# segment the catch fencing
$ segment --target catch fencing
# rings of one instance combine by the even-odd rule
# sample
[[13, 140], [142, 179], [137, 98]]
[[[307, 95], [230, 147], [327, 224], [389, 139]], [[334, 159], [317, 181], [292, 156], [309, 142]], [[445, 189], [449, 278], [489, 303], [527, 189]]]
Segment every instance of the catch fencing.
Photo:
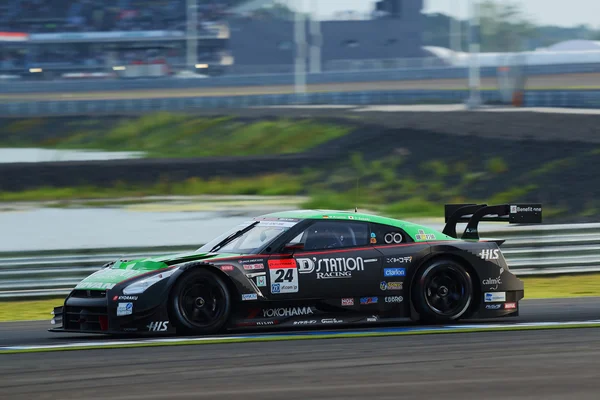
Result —
[[[96, 271], [105, 263], [119, 258], [132, 259], [196, 250], [200, 245], [186, 246], [155, 248], [91, 249], [75, 251], [56, 251], [21, 254], [17, 253], [0, 253], [0, 300], [11, 300], [55, 297], [66, 295], [77, 283], [90, 274]], [[574, 224], [567, 225], [510, 226], [495, 230], [482, 228], [482, 238], [506, 239], [501, 247], [512, 272], [519, 276], [554, 275], [600, 272], [600, 224]]]
[[[292, 105], [348, 105], [352, 106], [369, 105], [434, 104], [454, 104], [463, 103], [470, 96], [467, 90], [397, 90], [395, 91], [367, 91], [308, 93], [304, 95], [288, 94], [279, 94], [162, 98], [94, 100], [24, 101], [20, 102], [0, 103], [0, 116], [7, 117], [89, 115], [112, 115], [126, 113], [143, 113], [161, 111], [193, 111], [197, 109], [235, 109], [251, 107], [285, 106]], [[529, 90], [524, 93], [523, 107], [551, 107], [600, 109], [600, 90]], [[500, 91], [481, 91], [481, 97], [484, 104], [504, 104]]]
[[[0, 94], [33, 93], [85, 93], [99, 91], [113, 91], [181, 89], [202, 88], [239, 87], [290, 85], [294, 84], [296, 78], [292, 70], [286, 73], [234, 74], [198, 79], [167, 77], [158, 76], [154, 78], [79, 80], [73, 81], [66, 79], [48, 81], [36, 79], [30, 80], [13, 79], [4, 83], [0, 80]], [[312, 73], [306, 75], [307, 84], [312, 85], [342, 83], [357, 83], [391, 81], [417, 81], [459, 79], [468, 79], [468, 67], [458, 67], [442, 66], [436, 67], [402, 68], [392, 69], [367, 69], [355, 71], [343, 71]], [[524, 65], [519, 67], [525, 75], [529, 77], [551, 75], [583, 74], [600, 72], [600, 63], [595, 62], [587, 63], [535, 65]], [[497, 78], [499, 74], [498, 67], [484, 66], [480, 68], [480, 78]], [[107, 72], [105, 69], [96, 72]]]

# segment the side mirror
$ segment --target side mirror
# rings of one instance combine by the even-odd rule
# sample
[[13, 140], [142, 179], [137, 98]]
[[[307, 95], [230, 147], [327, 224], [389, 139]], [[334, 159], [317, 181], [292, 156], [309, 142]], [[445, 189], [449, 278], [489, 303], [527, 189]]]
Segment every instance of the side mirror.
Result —
[[284, 251], [286, 252], [290, 252], [292, 253], [296, 251], [303, 250], [304, 248], [304, 244], [302, 243], [289, 243], [284, 246]]

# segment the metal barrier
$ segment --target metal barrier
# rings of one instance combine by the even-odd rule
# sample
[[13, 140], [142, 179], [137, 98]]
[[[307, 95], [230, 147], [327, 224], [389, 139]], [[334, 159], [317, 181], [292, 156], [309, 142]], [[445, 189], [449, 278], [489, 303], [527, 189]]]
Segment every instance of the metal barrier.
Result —
[[[157, 248], [103, 249], [92, 249], [68, 252], [39, 252], [34, 254], [0, 253], [0, 300], [38, 298], [66, 295], [81, 280], [98, 269], [104, 263], [120, 258], [132, 259], [195, 250], [199, 245]], [[519, 276], [549, 275], [600, 272], [600, 224], [567, 225], [513, 226], [493, 231], [481, 228], [483, 238], [505, 239], [502, 249], [511, 271]]]
[[[165, 78], [126, 80], [122, 79], [76, 82], [63, 80], [53, 81], [11, 81], [5, 84], [0, 84], [0, 93], [46, 93], [67, 92], [71, 93], [101, 91], [129, 90], [142, 89], [148, 90], [217, 87], [294, 85], [294, 73], [282, 73], [280, 74], [260, 74], [228, 75], [203, 79], [187, 79]], [[392, 81], [455, 79], [468, 79], [468, 69], [464, 67], [430, 67], [428, 68], [414, 68], [371, 70], [340, 72], [326, 72], [315, 74], [307, 74], [307, 84], [316, 84]], [[584, 63], [580, 64], [531, 65], [523, 66], [523, 72], [528, 76], [586, 73], [600, 72], [600, 63]], [[497, 76], [497, 67], [482, 67], [480, 71], [481, 78]]]
[[[12, 117], [55, 115], [93, 115], [128, 113], [140, 113], [158, 111], [192, 111], [196, 109], [216, 108], [220, 109], [290, 105], [387, 105], [410, 104], [454, 104], [463, 103], [469, 96], [468, 90], [398, 90], [396, 91], [368, 91], [346, 92], [308, 93], [304, 95], [287, 94], [193, 97], [99, 100], [62, 101], [36, 101], [0, 103], [0, 116], [14, 116]], [[600, 109], [600, 90], [530, 90], [525, 92], [523, 106], [528, 107], [554, 107]], [[489, 104], [503, 104], [501, 93], [497, 91], [482, 91], [481, 95], [483, 102]]]

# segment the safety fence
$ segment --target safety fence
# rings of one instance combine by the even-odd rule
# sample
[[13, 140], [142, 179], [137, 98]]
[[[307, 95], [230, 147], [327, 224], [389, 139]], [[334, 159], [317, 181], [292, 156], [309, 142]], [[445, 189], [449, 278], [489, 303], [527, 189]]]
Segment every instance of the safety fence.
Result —
[[[200, 245], [184, 246], [156, 248], [89, 249], [76, 251], [48, 251], [22, 254], [16, 253], [0, 253], [0, 300], [39, 298], [66, 295], [77, 283], [90, 274], [96, 271], [105, 263], [120, 258], [131, 259], [196, 250]], [[512, 272], [519, 276], [552, 275], [600, 272], [600, 224], [574, 224], [567, 225], [511, 226], [493, 230], [481, 228], [481, 237], [507, 240], [501, 247]]]
[[[92, 115], [132, 113], [141, 113], [157, 111], [192, 111], [196, 109], [235, 109], [253, 107], [301, 105], [390, 105], [413, 104], [453, 104], [465, 102], [470, 95], [467, 90], [399, 90], [395, 91], [369, 91], [308, 93], [303, 95], [283, 94], [192, 97], [128, 99], [70, 101], [66, 100], [52, 101], [35, 101], [0, 103], [0, 116], [8, 116], [19, 117], [24, 116], [67, 115]], [[600, 90], [529, 90], [524, 93], [522, 107], [551, 107], [600, 109]], [[486, 104], [504, 104], [502, 94], [497, 91], [481, 91], [481, 99]]]
[[[152, 90], [227, 87], [293, 85], [295, 80], [295, 73], [265, 74], [243, 74], [238, 70], [241, 74], [209, 77], [205, 79], [175, 78], [169, 78], [159, 77], [155, 78], [121, 79], [100, 79], [96, 81], [84, 81], [60, 80], [55, 81], [33, 80], [20, 80], [0, 81], [0, 94], [15, 93], [75, 93], [100, 91]], [[453, 79], [468, 79], [468, 69], [464, 67], [444, 67], [385, 69], [379, 69], [356, 71], [309, 73], [306, 77], [307, 84], [324, 84], [393, 81], [403, 81]], [[600, 72], [600, 63], [590, 63], [568, 64], [529, 65], [518, 67], [525, 76], [534, 76], [595, 73]], [[481, 67], [480, 72], [481, 78], [494, 78], [499, 75], [498, 67]], [[97, 72], [107, 72], [105, 69]]]

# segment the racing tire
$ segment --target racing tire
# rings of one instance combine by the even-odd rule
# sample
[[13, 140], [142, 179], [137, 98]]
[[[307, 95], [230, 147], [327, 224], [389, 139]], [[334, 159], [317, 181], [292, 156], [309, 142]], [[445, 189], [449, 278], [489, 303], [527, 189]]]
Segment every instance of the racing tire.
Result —
[[413, 304], [419, 316], [419, 321], [425, 323], [440, 323], [456, 321], [465, 315], [472, 306], [474, 290], [471, 275], [462, 265], [455, 261], [447, 259], [437, 259], [427, 264], [417, 272], [411, 292]]
[[204, 268], [195, 268], [183, 275], [175, 284], [171, 292], [170, 303], [171, 316], [174, 320], [178, 333], [185, 334], [204, 335], [213, 334], [219, 332], [228, 320], [231, 312], [231, 296], [224, 280], [216, 274]]

